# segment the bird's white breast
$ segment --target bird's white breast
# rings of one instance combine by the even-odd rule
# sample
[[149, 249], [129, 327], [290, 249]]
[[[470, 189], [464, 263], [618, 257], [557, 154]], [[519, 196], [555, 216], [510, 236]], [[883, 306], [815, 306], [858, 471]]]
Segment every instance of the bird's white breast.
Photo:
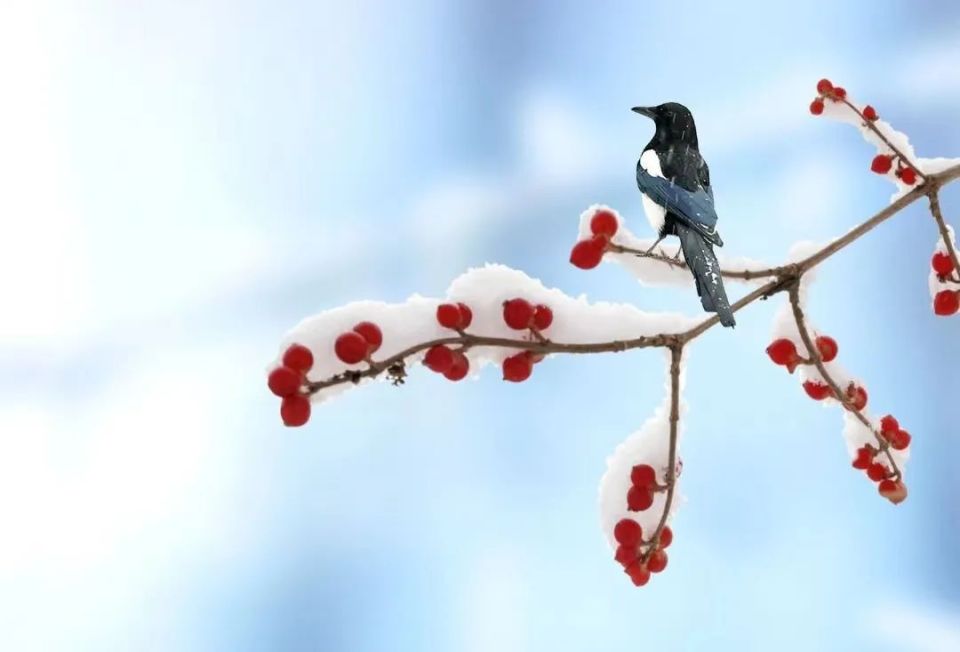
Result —
[[[642, 193], [641, 196], [645, 214], [654, 231], [658, 236], [665, 221], [666, 209]], [[652, 176], [663, 178], [660, 161], [656, 151], [652, 149], [648, 149], [642, 153], [640, 160], [640, 165]]]

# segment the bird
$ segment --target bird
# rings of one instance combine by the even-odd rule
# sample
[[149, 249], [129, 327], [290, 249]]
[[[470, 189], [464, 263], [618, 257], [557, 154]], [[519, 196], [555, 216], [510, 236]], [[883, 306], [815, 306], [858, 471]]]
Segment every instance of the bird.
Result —
[[724, 245], [716, 228], [718, 217], [715, 209], [708, 165], [700, 153], [696, 128], [692, 112], [685, 106], [674, 101], [655, 106], [640, 106], [631, 108], [634, 112], [652, 119], [655, 124], [655, 134], [644, 149], [637, 164], [637, 183], [641, 192], [644, 211], [658, 238], [648, 253], [667, 236], [677, 235], [687, 265], [694, 278], [703, 309], [717, 314], [723, 326], [734, 327], [736, 323], [724, 287], [720, 267], [712, 247]]

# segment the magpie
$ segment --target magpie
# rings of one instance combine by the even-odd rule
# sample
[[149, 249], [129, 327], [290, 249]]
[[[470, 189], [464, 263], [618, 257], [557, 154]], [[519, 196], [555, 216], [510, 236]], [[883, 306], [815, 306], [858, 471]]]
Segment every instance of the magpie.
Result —
[[715, 210], [708, 166], [699, 151], [697, 133], [693, 117], [688, 108], [678, 103], [669, 102], [652, 107], [633, 107], [633, 111], [655, 121], [655, 134], [643, 151], [637, 165], [637, 183], [641, 193], [645, 213], [658, 238], [651, 250], [668, 235], [677, 235], [686, 263], [694, 278], [704, 311], [717, 313], [723, 326], [732, 327], [736, 324], [725, 291], [719, 265], [712, 246], [724, 246], [716, 227], [718, 218]]

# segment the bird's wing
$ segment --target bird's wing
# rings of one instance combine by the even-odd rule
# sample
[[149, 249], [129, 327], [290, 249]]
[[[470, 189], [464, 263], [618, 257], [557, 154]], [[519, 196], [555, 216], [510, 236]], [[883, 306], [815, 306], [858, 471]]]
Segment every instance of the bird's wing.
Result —
[[705, 161], [701, 158], [700, 166], [698, 169], [698, 176], [701, 186], [707, 191], [712, 203], [714, 199], [713, 191], [710, 182], [709, 168]]
[[691, 192], [663, 178], [650, 175], [642, 166], [637, 165], [637, 182], [639, 190], [702, 234], [712, 243], [722, 247], [722, 242], [716, 230], [718, 219], [713, 203], [712, 193], [702, 188]]

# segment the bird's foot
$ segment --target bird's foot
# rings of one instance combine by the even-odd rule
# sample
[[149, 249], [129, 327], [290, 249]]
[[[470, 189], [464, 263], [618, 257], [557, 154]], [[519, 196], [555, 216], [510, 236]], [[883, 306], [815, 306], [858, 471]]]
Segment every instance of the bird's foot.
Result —
[[659, 243], [663, 241], [664, 237], [659, 237], [650, 247], [650, 248], [644, 253], [648, 255], [652, 253]]

